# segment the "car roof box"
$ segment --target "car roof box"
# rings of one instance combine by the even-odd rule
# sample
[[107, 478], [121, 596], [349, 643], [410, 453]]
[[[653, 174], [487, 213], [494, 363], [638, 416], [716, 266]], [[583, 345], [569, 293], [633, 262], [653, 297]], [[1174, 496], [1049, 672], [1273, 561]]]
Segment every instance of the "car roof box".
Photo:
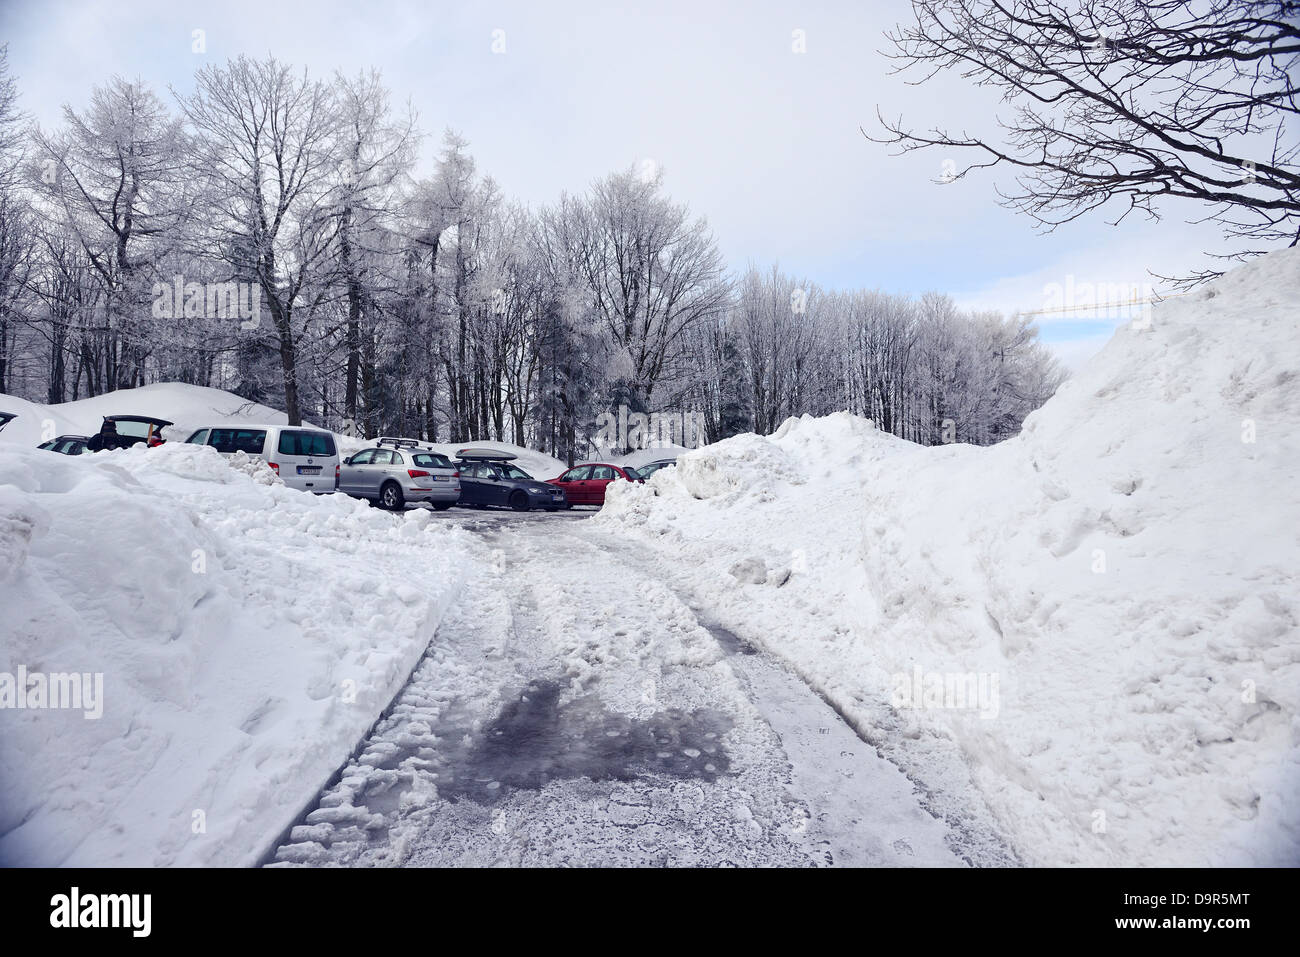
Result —
[[456, 453], [458, 459], [469, 461], [508, 461], [516, 459], [518, 456], [512, 453], [490, 448], [470, 448], [459, 449]]

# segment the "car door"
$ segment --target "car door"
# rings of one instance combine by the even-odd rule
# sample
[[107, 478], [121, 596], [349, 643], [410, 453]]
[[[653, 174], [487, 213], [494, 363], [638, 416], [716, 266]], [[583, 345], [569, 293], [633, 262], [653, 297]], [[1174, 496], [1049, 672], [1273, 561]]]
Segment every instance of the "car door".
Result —
[[483, 467], [477, 463], [460, 462], [459, 466], [461, 489], [461, 496], [458, 504], [480, 505], [485, 504], [484, 489], [481, 483], [481, 478], [480, 474]]
[[579, 466], [569, 470], [563, 474], [557, 482], [565, 491], [569, 504], [585, 504], [586, 481], [590, 474], [591, 466]]
[[614, 469], [607, 465], [597, 465], [592, 467], [590, 479], [586, 483], [586, 490], [589, 497], [587, 504], [604, 505], [606, 487], [615, 477]]
[[379, 498], [381, 486], [388, 477], [393, 464], [394, 453], [388, 450], [376, 449], [370, 462], [363, 467], [363, 494], [371, 498]]
[[368, 449], [357, 453], [346, 462], [340, 463], [340, 490], [350, 495], [359, 495], [364, 494], [361, 490], [365, 466], [369, 465], [374, 453], [374, 449]]
[[302, 490], [322, 492], [333, 492], [335, 488], [334, 471], [339, 463], [337, 449], [332, 435], [324, 430], [284, 428], [276, 430], [274, 437], [274, 450], [268, 449], [270, 461], [278, 463], [280, 476], [286, 483]]
[[483, 463], [482, 466], [486, 493], [487, 503], [494, 505], [505, 505], [513, 488], [505, 478], [500, 466], [493, 463]]

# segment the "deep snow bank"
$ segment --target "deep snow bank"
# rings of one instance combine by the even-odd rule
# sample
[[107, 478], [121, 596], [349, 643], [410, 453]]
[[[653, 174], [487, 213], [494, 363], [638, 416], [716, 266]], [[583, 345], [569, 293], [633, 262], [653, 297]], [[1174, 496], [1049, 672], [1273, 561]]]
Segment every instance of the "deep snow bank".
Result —
[[1043, 408], [1028, 419], [1022, 436], [990, 449], [960, 446], [925, 449], [899, 441], [846, 414], [789, 421], [772, 437], [742, 436], [690, 454], [643, 487], [618, 486], [597, 521], [655, 544], [667, 570], [682, 566], [723, 623], [781, 654], [852, 716], [859, 728], [929, 790], [937, 811], [954, 812], [958, 789], [973, 783], [1023, 860], [1044, 864], [1300, 864], [1300, 408], [1300, 250], [1290, 248], [1238, 269], [1209, 289], [1159, 305], [1147, 330], [1128, 325]]
[[32, 447], [59, 434], [93, 434], [99, 430], [103, 416], [113, 414], [148, 415], [174, 422], [175, 426], [165, 431], [164, 438], [182, 441], [197, 428], [206, 425], [239, 421], [263, 424], [278, 424], [288, 422], [285, 413], [245, 399], [226, 391], [181, 383], [159, 383], [134, 389], [119, 390], [91, 398], [50, 405], [37, 403], [0, 393], [0, 410], [17, 415], [0, 433], [0, 449], [9, 444]]
[[0, 863], [88, 865], [250, 865], [323, 785], [408, 677], [459, 585], [469, 542], [465, 532], [433, 526], [425, 509], [396, 517], [342, 496], [312, 496], [277, 485], [256, 462], [232, 469], [213, 449], [176, 444], [72, 457], [9, 445], [0, 452], [0, 672], [102, 674], [102, 717], [87, 720], [82, 710], [0, 708]]

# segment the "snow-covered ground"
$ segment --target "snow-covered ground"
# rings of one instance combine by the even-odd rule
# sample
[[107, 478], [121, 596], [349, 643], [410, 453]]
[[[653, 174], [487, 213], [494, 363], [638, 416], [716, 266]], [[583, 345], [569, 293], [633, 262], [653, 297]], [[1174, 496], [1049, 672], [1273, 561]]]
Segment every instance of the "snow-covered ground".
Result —
[[314, 496], [286, 488], [262, 465], [246, 461], [233, 468], [212, 449], [178, 444], [70, 457], [8, 443], [0, 457], [0, 672], [102, 674], [101, 717], [86, 718], [86, 709], [0, 709], [0, 863], [59, 865], [247, 865], [255, 862], [316, 794], [406, 681], [463, 580], [468, 537], [456, 529], [432, 524], [426, 509], [395, 516], [342, 496]]
[[847, 414], [788, 421], [773, 437], [741, 436], [686, 455], [643, 487], [616, 484], [594, 524], [640, 542], [666, 578], [677, 581], [735, 633], [784, 657], [849, 716], [865, 736], [927, 789], [933, 810], [953, 813], [968, 781], [982, 794], [1022, 860], [1033, 864], [1300, 864], [1300, 328], [1300, 249], [1288, 249], [1254, 262], [1195, 295], [1159, 305], [1147, 329], [1130, 324], [1026, 423], [1023, 435], [998, 446], [922, 448], [898, 440]]
[[275, 853], [275, 865], [831, 865], [952, 866], [1003, 861], [986, 832], [955, 831], [925, 811], [913, 786], [897, 768], [866, 747], [808, 687], [765, 655], [746, 654], [740, 643], [712, 629], [617, 540], [572, 513], [519, 519], [510, 513], [455, 513], [446, 517], [480, 537], [481, 558], [414, 677], [376, 732]]
[[[601, 514], [386, 513], [341, 496], [315, 497], [285, 488], [262, 464], [179, 443], [68, 458], [32, 448], [46, 431], [90, 433], [107, 412], [149, 413], [177, 421], [177, 433], [216, 420], [283, 422], [283, 415], [218, 391], [171, 384], [47, 408], [0, 395], [0, 410], [21, 414], [0, 436], [0, 704], [16, 673], [102, 675], [102, 693], [72, 709], [0, 707], [0, 863], [81, 864], [621, 863], [626, 864], [1300, 864], [1300, 254], [1292, 249], [1258, 260], [1198, 294], [1157, 307], [1150, 328], [1127, 327], [1010, 441], [992, 448], [911, 446], [848, 414], [788, 421], [773, 437], [743, 436], [686, 454], [643, 486], [615, 482]], [[524, 468], [544, 480], [565, 467], [552, 457], [498, 443]]]

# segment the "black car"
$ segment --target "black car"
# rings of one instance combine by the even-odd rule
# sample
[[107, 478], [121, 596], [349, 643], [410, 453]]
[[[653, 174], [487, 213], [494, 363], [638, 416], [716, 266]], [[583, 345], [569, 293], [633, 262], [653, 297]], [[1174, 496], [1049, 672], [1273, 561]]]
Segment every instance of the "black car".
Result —
[[41, 444], [37, 448], [69, 455], [80, 455], [88, 450], [89, 437], [80, 435], [62, 435]]
[[458, 505], [487, 506], [507, 506], [521, 512], [540, 507], [552, 512], [567, 507], [565, 492], [558, 487], [536, 479], [510, 462], [517, 457], [513, 454], [491, 449], [477, 449], [467, 448], [456, 452], [461, 490]]
[[124, 449], [140, 443], [153, 447], [161, 444], [165, 441], [161, 437], [162, 429], [175, 423], [154, 417], [130, 415], [111, 415], [104, 417], [100, 431], [87, 441], [87, 450], [92, 451], [99, 451], [111, 449]]

